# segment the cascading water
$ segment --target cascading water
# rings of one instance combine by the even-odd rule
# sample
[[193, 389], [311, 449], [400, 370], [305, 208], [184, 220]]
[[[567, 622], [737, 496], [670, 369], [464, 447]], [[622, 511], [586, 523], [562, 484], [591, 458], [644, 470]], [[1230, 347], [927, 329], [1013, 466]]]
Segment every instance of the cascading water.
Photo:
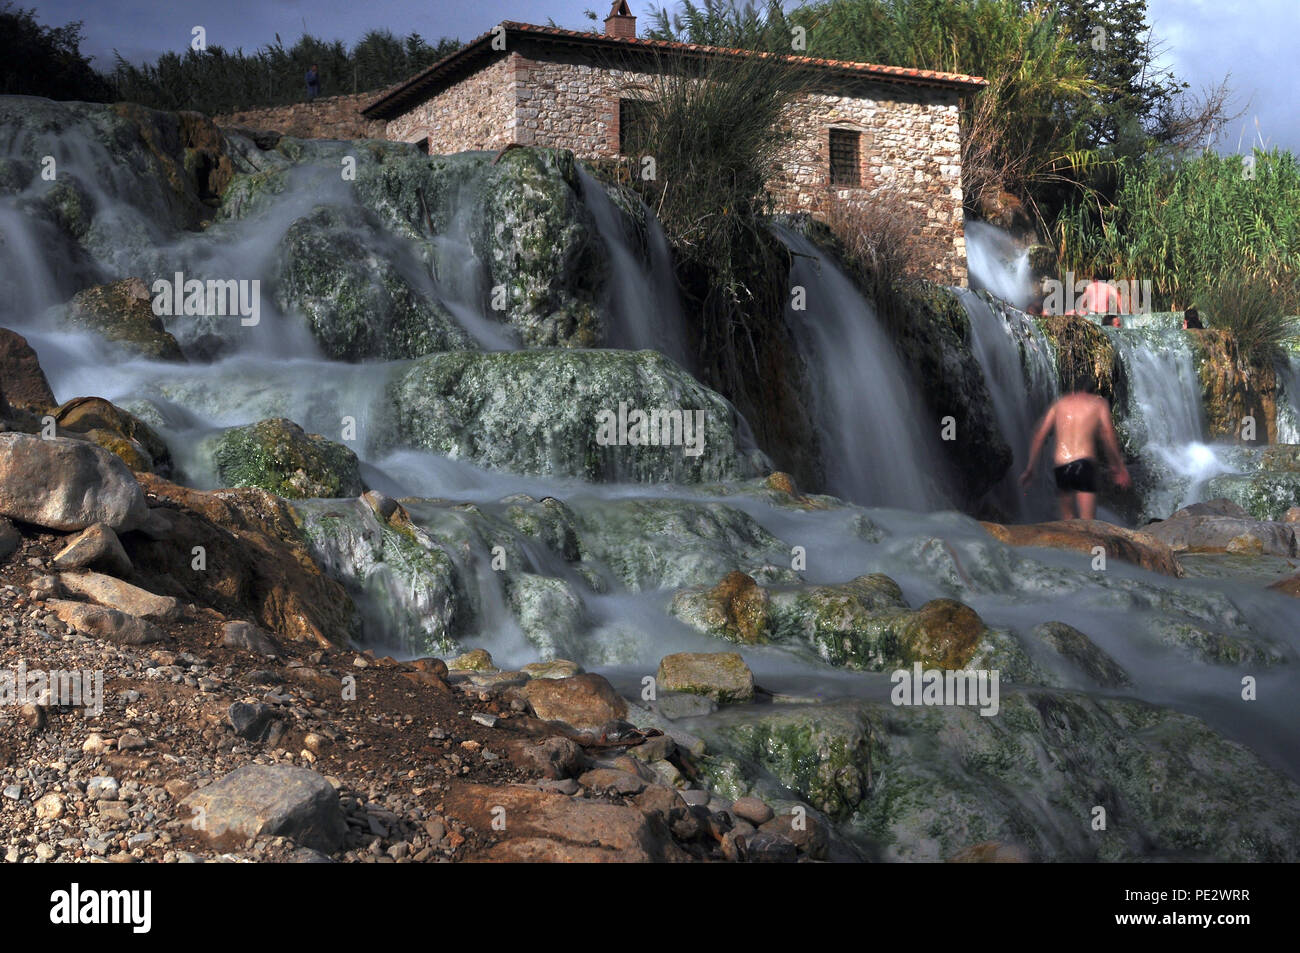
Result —
[[1214, 448], [1205, 442], [1205, 426], [1200, 383], [1191, 346], [1177, 316], [1149, 316], [1138, 326], [1104, 329], [1115, 348], [1125, 372], [1129, 390], [1127, 411], [1119, 428], [1124, 444], [1154, 469], [1156, 479], [1147, 495], [1146, 510], [1151, 515], [1165, 517], [1180, 507], [1199, 500], [1204, 486], [1213, 476], [1230, 471]]
[[965, 224], [965, 233], [969, 279], [972, 290], [984, 290], [1022, 310], [1026, 310], [1035, 296], [1032, 271], [1027, 250], [1023, 248], [1006, 232], [986, 223], [971, 221]]
[[811, 371], [829, 491], [864, 504], [926, 510], [943, 505], [943, 462], [930, 436], [938, 430], [920, 415], [921, 403], [873, 309], [837, 264], [811, 241], [788, 228], [777, 225], [776, 233], [794, 255], [790, 283], [806, 290], [806, 309], [796, 310], [788, 303], [786, 315]]
[[583, 200], [594, 221], [599, 235], [611, 259], [611, 299], [609, 304], [606, 346], [621, 349], [656, 349], [688, 369], [695, 367], [687, 342], [685, 317], [682, 311], [671, 255], [666, 238], [656, 217], [642, 204], [640, 210], [645, 222], [644, 248], [638, 248], [631, 232], [632, 223], [629, 217], [616, 207], [603, 185], [584, 169], [579, 169]]
[[1300, 355], [1291, 352], [1277, 366], [1279, 390], [1277, 401], [1277, 417], [1276, 422], [1277, 442], [1285, 444], [1300, 444]]
[[1039, 462], [1037, 478], [1026, 494], [1017, 481], [1027, 462], [1028, 450], [1035, 426], [1058, 395], [1057, 374], [1050, 344], [1037, 324], [1019, 311], [995, 309], [983, 297], [968, 290], [956, 289], [970, 320], [973, 352], [980, 364], [993, 404], [1000, 432], [1012, 448], [1014, 462], [1007, 474], [991, 494], [991, 500], [1000, 510], [1022, 521], [1055, 518], [1054, 494], [1048, 476], [1048, 469]]
[[[545, 653], [562, 655], [635, 687], [667, 651], [724, 651], [735, 647], [694, 630], [670, 611], [675, 594], [688, 587], [709, 588], [734, 569], [774, 586], [837, 585], [875, 571], [893, 577], [912, 608], [936, 598], [961, 599], [1035, 667], [1003, 687], [1006, 699], [1030, 690], [1042, 712], [1122, 697], [1198, 715], [1217, 731], [1253, 747], [1289, 776], [1300, 777], [1300, 713], [1286, 673], [1300, 661], [1300, 603], [1239, 580], [1161, 577], [1115, 560], [1101, 573], [1079, 554], [1006, 548], [962, 515], [795, 502], [762, 486], [603, 485], [494, 471], [411, 448], [362, 441], [356, 446], [368, 484], [392, 495], [428, 498], [406, 503], [418, 533], [394, 534], [403, 556], [426, 544], [439, 552], [413, 587], [399, 558], [366, 563], [380, 529], [369, 522], [339, 551], [374, 604], [364, 642], [412, 651], [444, 600], [463, 599], [469, 617], [453, 635], [463, 647], [487, 647], [501, 666], [519, 666]], [[195, 448], [212, 429], [283, 414], [312, 431], [335, 434], [342, 414], [357, 416], [365, 435], [381, 430], [384, 385], [403, 362], [348, 363], [322, 357], [295, 316], [266, 311], [260, 338], [230, 320], [209, 330], [224, 336], [220, 359], [186, 365], [124, 357], [92, 333], [52, 328], [41, 314], [90, 282], [152, 272], [153, 263], [250, 278], [269, 277], [272, 251], [287, 226], [321, 195], [306, 176], [252, 220], [222, 222], [199, 234], [168, 228], [161, 246], [77, 253], [31, 209], [47, 188], [34, 180], [21, 193], [0, 195], [0, 324], [28, 336], [62, 400], [94, 391], [142, 415], [166, 436], [183, 468], [201, 469]], [[932, 424], [919, 417], [920, 403], [870, 306], [833, 262], [801, 235], [777, 230], [795, 256], [790, 279], [806, 291], [807, 310], [787, 312], [813, 381], [832, 491], [871, 505], [927, 510], [942, 506]], [[1046, 343], [1034, 322], [1004, 316], [966, 293], [974, 343], [1004, 436], [1022, 454], [1035, 416], [1052, 396], [1053, 369]], [[1112, 332], [1134, 389], [1131, 439], [1156, 448], [1202, 438], [1198, 387], [1184, 341], [1162, 329]], [[764, 688], [826, 700], [889, 698], [889, 673], [841, 671], [782, 644], [742, 647]], [[88, 183], [114, 182], [91, 196], [104, 221], [130, 221], [141, 185], [124, 184], [114, 158], [76, 128], [11, 153], [23, 162], [33, 149], [58, 149], [64, 171]], [[467, 261], [468, 240], [452, 226], [437, 236], [429, 286], [482, 347], [468, 317], [495, 322], [482, 306], [479, 264]], [[1121, 665], [1130, 679], [1121, 689], [1098, 689], [1047, 647], [1034, 628], [1053, 621], [1072, 624]], [[649, 269], [604, 211], [590, 208], [613, 258], [629, 253], [640, 277], [614, 290], [617, 302], [642, 303], [670, 284], [655, 275], [665, 259], [651, 232]], [[670, 347], [673, 333], [662, 311], [625, 311], [606, 316], [628, 346]], [[1056, 790], [1019, 791], [1045, 830], [1078, 827], [1078, 802], [1062, 807]], [[980, 774], [1006, 739], [1021, 743], [1009, 720], [971, 720], [1007, 735], [952, 770]], [[366, 506], [354, 499], [296, 505], [335, 524]], [[539, 542], [552, 526], [538, 512], [571, 518], [578, 543], [551, 548]], [[1188, 656], [1235, 640], [1269, 650], [1241, 661]], [[1248, 674], [1258, 679], [1259, 700], [1244, 706], [1226, 689]], [[918, 792], [933, 789], [938, 818], [959, 800], [939, 780]], [[752, 718], [798, 705], [736, 706], [731, 717]], [[525, 634], [522, 608], [551, 612]], [[497, 544], [511, 551], [508, 571], [491, 568]], [[807, 552], [806, 570], [789, 569], [794, 548]], [[1106, 752], [1079, 752], [1079, 759], [1092, 769]], [[187, 340], [185, 322], [168, 319], [169, 328]]]

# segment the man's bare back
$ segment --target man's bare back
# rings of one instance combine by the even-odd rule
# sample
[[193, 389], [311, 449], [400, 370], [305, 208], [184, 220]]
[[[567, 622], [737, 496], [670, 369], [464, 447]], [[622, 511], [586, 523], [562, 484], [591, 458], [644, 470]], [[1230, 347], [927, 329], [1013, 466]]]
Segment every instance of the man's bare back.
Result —
[[1059, 399], [1047, 412], [1036, 431], [1030, 449], [1028, 463], [1020, 482], [1027, 487], [1032, 479], [1036, 464], [1049, 433], [1056, 432], [1053, 456], [1062, 519], [1070, 519], [1076, 516], [1086, 519], [1094, 519], [1099, 476], [1097, 469], [1097, 445], [1099, 441], [1110, 460], [1116, 485], [1122, 489], [1130, 486], [1130, 479], [1124, 463], [1112, 421], [1109, 403], [1098, 395], [1075, 391]]

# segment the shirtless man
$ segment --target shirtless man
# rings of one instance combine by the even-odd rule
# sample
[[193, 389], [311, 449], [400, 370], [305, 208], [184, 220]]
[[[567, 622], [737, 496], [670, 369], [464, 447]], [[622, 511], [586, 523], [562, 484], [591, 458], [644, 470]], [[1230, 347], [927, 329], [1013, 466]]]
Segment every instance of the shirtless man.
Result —
[[1055, 430], [1054, 473], [1062, 519], [1094, 519], [1096, 512], [1096, 496], [1099, 480], [1096, 447], [1098, 438], [1111, 462], [1116, 486], [1124, 490], [1131, 482], [1121, 454], [1108, 402], [1097, 394], [1076, 391], [1061, 398], [1049, 409], [1038, 427], [1031, 444], [1028, 464], [1019, 481], [1027, 489], [1032, 480], [1036, 463], [1049, 433]]

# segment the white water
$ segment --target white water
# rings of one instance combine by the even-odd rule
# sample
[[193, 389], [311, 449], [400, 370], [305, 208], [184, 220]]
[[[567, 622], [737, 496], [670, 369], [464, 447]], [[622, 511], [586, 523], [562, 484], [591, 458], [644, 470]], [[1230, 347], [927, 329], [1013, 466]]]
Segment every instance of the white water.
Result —
[[1012, 448], [1014, 464], [991, 494], [994, 503], [1014, 519], [1025, 522], [1055, 518], [1055, 495], [1050, 482], [1049, 469], [1038, 462], [1035, 479], [1026, 493], [1019, 484], [1019, 475], [1028, 463], [1028, 450], [1036, 425], [1059, 394], [1055, 363], [1050, 344], [1036, 323], [1018, 311], [1009, 311], [1003, 316], [978, 295], [970, 291], [957, 290], [970, 320], [973, 352], [980, 364], [992, 401], [1000, 432]]
[[795, 311], [792, 297], [785, 311], [807, 366], [814, 399], [829, 493], [864, 504], [926, 510], [944, 505], [943, 466], [936, 444], [940, 423], [923, 418], [921, 401], [870, 305], [836, 263], [809, 240], [789, 229], [777, 226], [775, 231], [794, 255], [789, 283], [806, 291], [806, 310]]
[[965, 224], [965, 233], [969, 280], [972, 290], [984, 290], [1024, 311], [1036, 296], [1027, 250], [1021, 248], [1007, 232], [986, 223], [971, 220]]
[[655, 216], [646, 208], [646, 250], [639, 249], [631, 233], [632, 223], [615, 205], [602, 184], [579, 165], [583, 200], [596, 225], [597, 231], [611, 259], [611, 283], [609, 307], [607, 312], [606, 347], [631, 350], [655, 349], [689, 369], [696, 368], [687, 343], [686, 320], [682, 310], [670, 250], [665, 236]]
[[[1212, 580], [1169, 580], [1115, 562], [1106, 573], [1095, 573], [1071, 553], [1015, 553], [995, 543], [972, 521], [955, 513], [917, 513], [942, 506], [933, 441], [938, 423], [919, 418], [920, 403], [869, 306], [833, 264], [799, 235], [781, 233], [796, 256], [791, 279], [807, 290], [808, 311], [789, 313], [816, 389], [824, 449], [835, 492], [881, 507], [864, 513], [892, 534], [877, 544], [865, 542], [852, 528], [856, 509], [793, 510], [737, 495], [716, 498], [744, 510], [777, 538], [782, 555], [798, 544], [809, 554], [807, 581], [840, 582], [876, 570], [897, 578], [911, 605], [943, 594], [967, 600], [990, 624], [1022, 635], [1039, 622], [1058, 619], [1077, 625], [1131, 672], [1135, 696], [1202, 714], [1223, 731], [1249, 743], [1294, 774], [1300, 745], [1300, 710], [1285, 667], [1260, 673], [1260, 701], [1250, 705], [1223, 701], [1244, 670], [1194, 664], [1150, 639], [1152, 622], [1176, 616], [1231, 630], [1249, 628], [1286, 646], [1292, 666], [1300, 659], [1300, 604], [1255, 587]], [[53, 331], [39, 317], [44, 306], [64, 300], [81, 285], [46, 228], [33, 223], [10, 198], [0, 198], [5, 292], [0, 302], [0, 324], [24, 332], [36, 348], [60, 400], [93, 392], [117, 401], [153, 398], [164, 418], [160, 428], [185, 463], [196, 438], [213, 428], [284, 414], [311, 430], [333, 436], [343, 413], [359, 416], [362, 434], [380, 429], [371, 419], [387, 364], [348, 365], [321, 359], [292, 316], [264, 313], [263, 337], [245, 334], [234, 321], [220, 326], [230, 355], [214, 363], [186, 366], [122, 358], [92, 334]], [[656, 497], [692, 502], [706, 499], [688, 487], [603, 486], [492, 473], [430, 453], [358, 447], [370, 484], [393, 494], [476, 501], [492, 513], [511, 492], [560, 497], [579, 514], [594, 501]], [[97, 265], [107, 279], [134, 272], [122, 263], [178, 255], [212, 273], [249, 277], [265, 275], [273, 239], [311, 196], [294, 191], [267, 217], [169, 241], [151, 252], [110, 250]], [[671, 592], [614, 590], [585, 596], [589, 636], [602, 645], [632, 647], [622, 663], [646, 672], [666, 650], [718, 650], [718, 642], [687, 630], [665, 612]], [[1128, 366], [1148, 374], [1135, 401], [1151, 446], [1187, 447], [1199, 439], [1199, 405], [1192, 412], [1183, 355], [1136, 344], [1121, 349]], [[1042, 397], [1039, 356], [1029, 362], [1029, 379], [1014, 380], [1022, 340], [1034, 338], [1031, 328], [989, 326], [989, 314], [973, 329], [1004, 432], [1015, 448]], [[500, 580], [481, 546], [465, 554], [462, 564], [480, 614], [464, 641], [489, 648], [507, 666], [533, 660], [501, 598]], [[766, 688], [813, 690], [828, 696], [881, 694], [886, 676], [833, 672], [777, 649], [754, 650], [752, 662]], [[89, 183], [114, 182], [93, 194], [120, 222], [129, 222], [129, 184], [97, 173], [111, 159], [86, 143], [59, 152], [66, 168]], [[484, 322], [472, 269], [430, 277], [445, 302], [458, 302]], [[659, 312], [626, 310], [613, 323], [629, 336], [658, 334]], [[570, 571], [522, 539], [530, 571], [561, 576]], [[631, 306], [663, 284], [651, 275], [616, 292]], [[443, 261], [465, 254], [453, 232], [443, 246]]]

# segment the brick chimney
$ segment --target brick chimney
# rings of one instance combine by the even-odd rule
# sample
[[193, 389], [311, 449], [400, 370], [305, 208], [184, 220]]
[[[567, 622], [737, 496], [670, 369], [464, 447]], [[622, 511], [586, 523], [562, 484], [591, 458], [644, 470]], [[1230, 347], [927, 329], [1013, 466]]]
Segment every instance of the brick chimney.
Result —
[[636, 38], [636, 18], [630, 11], [627, 0], [614, 0], [609, 14], [605, 20], [605, 36], [621, 38]]

